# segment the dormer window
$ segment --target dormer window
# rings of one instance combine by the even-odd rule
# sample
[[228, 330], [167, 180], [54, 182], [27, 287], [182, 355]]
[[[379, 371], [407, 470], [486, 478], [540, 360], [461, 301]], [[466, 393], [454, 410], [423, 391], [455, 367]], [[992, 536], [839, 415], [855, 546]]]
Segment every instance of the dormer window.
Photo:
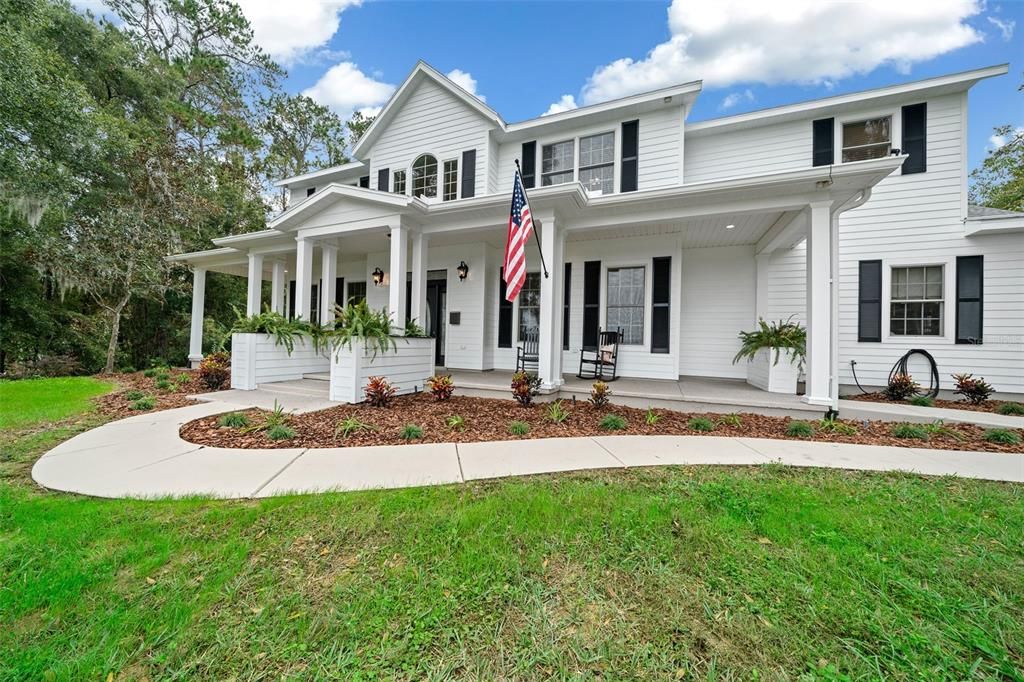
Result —
[[886, 116], [857, 122], [844, 123], [842, 129], [842, 162], [849, 162], [888, 157], [891, 149], [891, 117]]
[[413, 196], [420, 197], [434, 198], [437, 196], [438, 174], [438, 166], [436, 158], [428, 154], [421, 156], [414, 161], [412, 168], [412, 174]]

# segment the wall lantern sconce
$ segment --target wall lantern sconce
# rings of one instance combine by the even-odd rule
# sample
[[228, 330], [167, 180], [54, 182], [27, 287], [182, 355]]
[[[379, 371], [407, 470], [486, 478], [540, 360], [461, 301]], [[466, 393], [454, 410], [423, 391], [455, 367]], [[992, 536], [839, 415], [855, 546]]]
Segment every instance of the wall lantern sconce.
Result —
[[469, 270], [468, 266], [463, 259], [460, 263], [457, 268], [458, 277], [460, 281], [464, 281], [467, 278]]
[[378, 267], [372, 272], [372, 278], [375, 286], [380, 286], [383, 282], [385, 273]]

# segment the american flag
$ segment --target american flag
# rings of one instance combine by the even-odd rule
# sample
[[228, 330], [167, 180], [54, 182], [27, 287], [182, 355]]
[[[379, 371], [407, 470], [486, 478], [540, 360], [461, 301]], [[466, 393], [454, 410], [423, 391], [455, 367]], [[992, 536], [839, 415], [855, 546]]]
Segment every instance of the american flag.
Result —
[[526, 244], [532, 233], [533, 225], [530, 209], [518, 167], [515, 173], [513, 193], [505, 253], [503, 277], [506, 283], [506, 300], [514, 301], [522, 287], [526, 276], [526, 255], [525, 250]]

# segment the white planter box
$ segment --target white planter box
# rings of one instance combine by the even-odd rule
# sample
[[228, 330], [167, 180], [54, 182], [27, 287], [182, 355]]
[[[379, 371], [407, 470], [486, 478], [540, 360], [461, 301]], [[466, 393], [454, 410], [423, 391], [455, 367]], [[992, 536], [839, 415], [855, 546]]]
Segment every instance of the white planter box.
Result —
[[395, 386], [398, 394], [410, 393], [416, 390], [423, 390], [425, 380], [434, 374], [434, 338], [412, 338], [396, 337], [397, 350], [374, 354], [366, 349], [362, 341], [354, 341], [351, 348], [336, 348], [331, 352], [330, 367], [330, 400], [349, 403], [358, 403], [365, 400], [364, 390], [370, 376], [384, 376]]
[[315, 351], [308, 339], [302, 338], [295, 340], [293, 351], [289, 356], [286, 347], [276, 345], [273, 336], [266, 334], [244, 333], [234, 333], [232, 337], [231, 370], [231, 387], [235, 389], [254, 390], [263, 383], [301, 379], [304, 374], [328, 372], [330, 364], [327, 350]]
[[792, 356], [785, 349], [781, 349], [778, 363], [774, 364], [775, 348], [761, 348], [747, 366], [747, 382], [752, 385], [763, 390], [774, 393], [796, 394], [799, 374], [799, 367], [798, 363], [791, 361]]

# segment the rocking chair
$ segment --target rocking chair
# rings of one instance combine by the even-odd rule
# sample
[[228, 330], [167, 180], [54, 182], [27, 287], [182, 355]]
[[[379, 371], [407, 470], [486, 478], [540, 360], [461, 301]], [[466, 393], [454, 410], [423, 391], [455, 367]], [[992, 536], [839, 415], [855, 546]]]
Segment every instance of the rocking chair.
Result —
[[613, 381], [617, 379], [617, 357], [618, 349], [623, 333], [621, 328], [615, 331], [598, 331], [598, 343], [596, 347], [582, 347], [580, 355], [580, 365], [577, 377], [607, 381]]
[[517, 348], [516, 372], [520, 371], [525, 372], [528, 363], [537, 368], [539, 364], [539, 338], [537, 330], [533, 329], [526, 332], [523, 340]]

